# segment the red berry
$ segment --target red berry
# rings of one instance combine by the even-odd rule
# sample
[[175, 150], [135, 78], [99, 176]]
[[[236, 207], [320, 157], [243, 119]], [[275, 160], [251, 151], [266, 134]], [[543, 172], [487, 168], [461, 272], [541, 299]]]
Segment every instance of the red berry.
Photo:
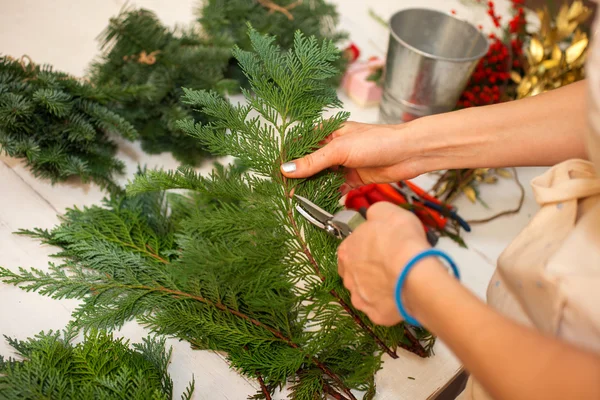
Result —
[[353, 43], [349, 44], [351, 45], [344, 51], [350, 60], [352, 62], [358, 59], [360, 55], [360, 51], [358, 47]]

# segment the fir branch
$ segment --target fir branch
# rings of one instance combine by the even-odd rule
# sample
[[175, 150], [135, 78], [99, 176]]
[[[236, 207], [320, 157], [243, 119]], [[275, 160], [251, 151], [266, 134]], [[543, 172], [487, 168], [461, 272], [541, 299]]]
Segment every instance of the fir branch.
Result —
[[91, 79], [101, 90], [120, 91], [124, 94], [111, 103], [121, 116], [133, 124], [139, 132], [143, 150], [152, 154], [168, 151], [183, 164], [196, 165], [209, 155], [199, 142], [187, 136], [177, 126], [176, 121], [186, 119], [202, 122], [208, 122], [207, 116], [193, 111], [180, 102], [183, 87], [218, 90], [224, 86], [223, 77], [230, 54], [229, 43], [218, 40], [207, 41], [195, 32], [172, 29], [162, 24], [154, 13], [148, 10], [125, 8], [113, 18], [99, 37], [100, 45], [105, 54], [91, 66]]
[[[338, 30], [339, 15], [335, 4], [324, 0], [273, 0], [206, 0], [200, 2], [195, 13], [203, 30], [210, 38], [220, 40], [224, 39], [235, 44], [245, 51], [252, 51], [252, 43], [247, 33], [246, 24], [251, 24], [260, 34], [269, 34], [276, 38], [277, 43], [284, 51], [294, 48], [294, 32], [301, 31], [308, 37], [315, 37], [318, 41], [329, 40], [337, 44], [347, 37], [347, 33]], [[237, 59], [232, 59], [226, 75], [241, 82], [243, 87], [247, 87], [247, 77], [243, 74]], [[328, 85], [335, 87], [339, 84], [341, 75], [327, 78]], [[333, 62], [337, 70], [345, 68], [346, 60], [339, 58]], [[277, 12], [270, 12], [276, 8]]]
[[115, 158], [116, 145], [108, 139], [107, 133], [117, 133], [132, 139], [138, 134], [132, 125], [104, 106], [111, 93], [93, 87], [64, 73], [30, 63], [26, 65], [9, 57], [0, 57], [0, 150], [11, 157], [22, 158], [34, 175], [49, 180], [53, 183], [64, 181], [72, 177], [78, 177], [84, 182], [93, 181], [105, 189], [120, 190], [115, 180], [124, 170], [124, 164]]

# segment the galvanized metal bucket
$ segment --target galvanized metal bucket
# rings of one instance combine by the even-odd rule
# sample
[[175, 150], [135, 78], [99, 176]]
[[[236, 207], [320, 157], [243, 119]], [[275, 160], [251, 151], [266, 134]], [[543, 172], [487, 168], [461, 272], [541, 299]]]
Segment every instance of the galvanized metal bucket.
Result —
[[392, 124], [406, 122], [423, 116], [450, 111], [454, 108], [471, 75], [479, 60], [487, 53], [489, 44], [485, 36], [479, 29], [467, 22], [438, 11], [427, 9], [407, 9], [394, 14], [390, 21], [390, 38], [387, 55], [383, 95], [380, 107], [380, 122]]

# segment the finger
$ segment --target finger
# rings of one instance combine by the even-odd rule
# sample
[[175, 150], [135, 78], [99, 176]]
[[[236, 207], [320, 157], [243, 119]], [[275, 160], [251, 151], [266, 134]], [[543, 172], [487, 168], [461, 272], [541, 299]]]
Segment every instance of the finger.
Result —
[[292, 161], [284, 163], [281, 167], [281, 171], [286, 177], [293, 178], [303, 178], [311, 176], [327, 168], [341, 164], [340, 160], [344, 159], [344, 155], [340, 153], [339, 148], [332, 143], [331, 143], [318, 150], [302, 158]]
[[372, 182], [365, 182], [362, 178], [357, 169], [352, 168], [348, 168], [347, 170], [346, 168], [345, 175], [346, 183], [350, 188], [354, 188], [359, 187]]
[[395, 325], [402, 321], [402, 320], [399, 316], [392, 313], [387, 313], [382, 311], [378, 309], [373, 309], [373, 312], [366, 313], [370, 320], [376, 325], [385, 326], [390, 327]]
[[[365, 290], [361, 284], [357, 284], [354, 291], [365, 303], [366, 304], [370, 305], [373, 303], [372, 302], [369, 295]], [[356, 281], [355, 277], [352, 278]]]

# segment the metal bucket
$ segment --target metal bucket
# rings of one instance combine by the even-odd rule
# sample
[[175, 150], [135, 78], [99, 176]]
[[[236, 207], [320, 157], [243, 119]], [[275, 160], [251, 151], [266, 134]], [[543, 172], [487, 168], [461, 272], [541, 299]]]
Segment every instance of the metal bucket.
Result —
[[391, 124], [406, 122], [423, 116], [450, 111], [455, 108], [457, 102], [479, 60], [488, 52], [489, 42], [479, 29], [467, 22], [438, 11], [427, 9], [407, 9], [394, 14], [390, 21], [390, 37], [386, 62], [385, 77], [382, 100], [380, 106], [380, 121]]

